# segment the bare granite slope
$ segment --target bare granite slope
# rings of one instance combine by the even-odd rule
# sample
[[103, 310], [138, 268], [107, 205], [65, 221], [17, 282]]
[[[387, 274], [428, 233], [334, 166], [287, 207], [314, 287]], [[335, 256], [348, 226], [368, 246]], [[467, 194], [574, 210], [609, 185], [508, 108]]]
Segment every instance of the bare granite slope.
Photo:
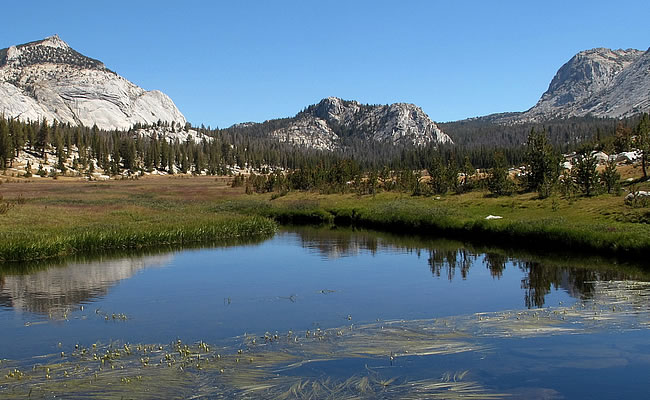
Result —
[[410, 145], [419, 146], [431, 143], [452, 143], [451, 138], [439, 129], [437, 125], [418, 107], [412, 104], [402, 103], [396, 103], [389, 105], [363, 105], [355, 101], [348, 101], [333, 97], [328, 97], [318, 103], [309, 107], [295, 116], [286, 127], [273, 131], [271, 135], [282, 141], [323, 150], [332, 150], [340, 146], [342, 141], [350, 137], [366, 140], [399, 145]]
[[557, 118], [580, 117], [585, 116], [622, 118], [650, 110], [650, 50], [645, 52], [633, 49], [621, 50], [614, 50], [603, 48], [598, 48], [580, 52], [560, 68], [546, 91], [535, 106], [514, 118], [523, 121], [539, 121]]
[[0, 50], [0, 114], [9, 117], [35, 121], [45, 118], [50, 122], [56, 119], [60, 122], [74, 125], [97, 126], [103, 129], [128, 129], [136, 123], [151, 124], [161, 121], [174, 122], [183, 126], [186, 120], [169, 97], [160, 91], [146, 91], [106, 68], [102, 62], [85, 56], [72, 49], [56, 35], [45, 39]]

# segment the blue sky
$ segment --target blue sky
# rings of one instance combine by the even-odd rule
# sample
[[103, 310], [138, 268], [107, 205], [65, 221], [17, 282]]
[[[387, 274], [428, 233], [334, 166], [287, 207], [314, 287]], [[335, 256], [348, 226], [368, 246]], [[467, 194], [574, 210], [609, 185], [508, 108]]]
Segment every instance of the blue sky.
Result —
[[0, 29], [0, 49], [56, 34], [81, 53], [101, 60], [111, 69], [147, 90], [158, 89], [168, 94], [192, 124], [226, 127], [234, 123], [290, 116], [325, 97], [335, 96], [372, 104], [407, 102], [418, 104], [435, 121], [450, 121], [497, 112], [526, 110], [536, 103], [559, 67], [579, 51], [596, 47], [649, 49], [650, 25], [647, 21], [650, 9], [647, 1], [381, 1], [193, 1], [37, 1], [3, 2]]

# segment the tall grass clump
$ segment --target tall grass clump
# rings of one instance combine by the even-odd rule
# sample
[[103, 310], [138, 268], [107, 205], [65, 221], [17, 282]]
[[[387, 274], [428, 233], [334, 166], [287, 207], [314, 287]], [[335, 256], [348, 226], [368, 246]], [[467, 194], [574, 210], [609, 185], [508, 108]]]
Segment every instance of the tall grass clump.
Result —
[[272, 220], [259, 216], [222, 218], [204, 222], [196, 222], [184, 225], [165, 225], [143, 228], [129, 227], [122, 229], [118, 228], [110, 229], [90, 229], [81, 233], [61, 234], [50, 236], [36, 235], [32, 237], [12, 238], [0, 244], [0, 261], [26, 261], [60, 257], [81, 253], [87, 253], [110, 250], [137, 249], [147, 247], [165, 245], [182, 245], [194, 243], [207, 243], [227, 240], [250, 239], [271, 236], [278, 228]]
[[318, 202], [301, 200], [303, 201], [295, 201], [279, 206], [270, 207], [262, 211], [262, 215], [273, 219], [282, 224], [293, 225], [317, 225], [330, 224], [334, 223], [334, 215], [321, 207]]

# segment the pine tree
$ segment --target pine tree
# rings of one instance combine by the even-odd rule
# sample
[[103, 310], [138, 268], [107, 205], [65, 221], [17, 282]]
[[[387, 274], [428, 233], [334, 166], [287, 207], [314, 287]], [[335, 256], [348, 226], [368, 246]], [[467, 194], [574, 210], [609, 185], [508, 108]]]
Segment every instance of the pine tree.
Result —
[[510, 195], [515, 191], [514, 183], [509, 177], [506, 160], [504, 153], [498, 152], [493, 155], [494, 165], [491, 171], [488, 180], [488, 188], [493, 195], [498, 196]]
[[636, 147], [642, 151], [642, 168], [644, 179], [648, 178], [647, 169], [648, 157], [650, 157], [650, 117], [648, 113], [644, 113], [641, 118], [636, 128]]
[[447, 183], [447, 187], [454, 190], [457, 194], [459, 192], [459, 188], [460, 184], [459, 179], [458, 181], [459, 169], [455, 157], [451, 157], [448, 162], [446, 167], [445, 174], [445, 178]]
[[64, 142], [60, 132], [56, 132], [55, 137], [55, 143], [57, 158], [57, 167], [64, 175], [66, 171], [65, 163], [66, 159], [66, 153], [64, 150]]
[[533, 191], [538, 191], [541, 197], [548, 197], [550, 194], [549, 186], [554, 184], [557, 180], [559, 176], [559, 165], [560, 159], [559, 155], [554, 151], [547, 138], [546, 131], [538, 132], [533, 128], [529, 134], [526, 146], [526, 156], [527, 166], [526, 185], [528, 190]]
[[15, 156], [18, 157], [20, 151], [24, 149], [25, 143], [25, 136], [24, 131], [23, 124], [16, 120], [12, 120], [9, 125], [10, 135], [13, 141], [13, 147], [15, 152]]
[[575, 180], [577, 184], [587, 196], [591, 196], [597, 193], [599, 181], [599, 176], [596, 169], [597, 167], [597, 161], [595, 158], [588, 155], [582, 155], [578, 157], [576, 165], [574, 167]]
[[443, 194], [447, 192], [448, 188], [448, 181], [447, 170], [442, 161], [440, 157], [437, 156], [432, 159], [430, 166], [427, 169], [430, 177], [429, 182], [430, 191], [434, 194]]
[[616, 128], [614, 143], [614, 148], [617, 153], [625, 152], [626, 151], [630, 151], [632, 146], [632, 132], [623, 122], [619, 121]]
[[120, 163], [121, 159], [120, 154], [120, 140], [119, 136], [116, 131], [113, 136], [112, 140], [113, 146], [112, 145], [111, 159], [110, 170], [112, 175], [118, 175], [120, 172]]
[[44, 118], [41, 124], [41, 126], [38, 132], [37, 143], [37, 148], [41, 153], [41, 157], [45, 159], [45, 153], [46, 149], [50, 142], [50, 127], [46, 119]]
[[470, 181], [470, 177], [474, 175], [476, 171], [471, 162], [470, 158], [466, 155], [464, 158], [464, 162], [460, 172], [462, 173], [462, 179], [459, 183], [457, 187], [457, 193], [460, 193], [469, 191], [472, 189], [472, 185]]
[[601, 180], [605, 185], [608, 193], [610, 194], [615, 193], [620, 191], [620, 181], [621, 177], [616, 168], [616, 162], [613, 158], [607, 163], [606, 167], [601, 174]]
[[135, 141], [131, 138], [127, 138], [120, 141], [120, 155], [124, 164], [124, 168], [132, 172], [136, 170], [136, 146]]
[[12, 141], [9, 135], [9, 128], [7, 123], [4, 117], [0, 116], [0, 169], [5, 170], [10, 158], [14, 158], [13, 157]]

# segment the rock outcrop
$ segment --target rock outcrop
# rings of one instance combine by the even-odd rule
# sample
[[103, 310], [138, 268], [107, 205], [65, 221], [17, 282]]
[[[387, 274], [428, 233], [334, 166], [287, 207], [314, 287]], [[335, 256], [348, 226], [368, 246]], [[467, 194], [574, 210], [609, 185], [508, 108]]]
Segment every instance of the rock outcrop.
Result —
[[601, 48], [580, 52], [560, 68], [546, 91], [536, 105], [529, 110], [515, 117], [516, 120], [531, 121], [541, 121], [556, 118], [579, 117], [589, 115], [597, 117], [612, 117], [617, 118], [626, 117], [650, 110], [650, 50], [645, 52], [633, 49], [623, 50], [613, 50]]
[[355, 101], [348, 101], [333, 97], [329, 97], [301, 112], [291, 119], [287, 125], [270, 133], [274, 137], [281, 141], [323, 150], [333, 150], [342, 146], [346, 139], [354, 138], [398, 145], [408, 145], [419, 146], [431, 143], [452, 143], [451, 138], [439, 129], [435, 123], [418, 107], [412, 104], [402, 103], [397, 103], [389, 105], [363, 105]]
[[146, 91], [106, 68], [102, 62], [79, 54], [56, 35], [45, 39], [0, 50], [0, 114], [9, 117], [35, 121], [45, 118], [50, 122], [56, 119], [60, 122], [75, 125], [92, 126], [96, 124], [100, 129], [128, 129], [136, 123], [153, 124], [159, 121], [174, 122], [182, 126], [186, 123], [185, 119], [169, 97], [160, 91]]

